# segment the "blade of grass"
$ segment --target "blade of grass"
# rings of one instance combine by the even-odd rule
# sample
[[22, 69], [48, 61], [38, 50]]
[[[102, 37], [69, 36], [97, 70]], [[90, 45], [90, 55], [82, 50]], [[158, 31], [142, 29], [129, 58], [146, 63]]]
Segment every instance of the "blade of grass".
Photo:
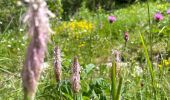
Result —
[[1, 33], [3, 34], [8, 30], [10, 26], [13, 21], [14, 17], [12, 17], [9, 23], [5, 29], [4, 32]]
[[1, 67], [1, 64], [0, 66], [0, 71], [2, 71], [9, 74], [15, 74], [13, 73], [8, 70]]
[[152, 47], [153, 43], [152, 45], [153, 39], [151, 31], [152, 27], [151, 26], [151, 22], [150, 13], [149, 0], [147, 0], [147, 7], [148, 13], [148, 17], [149, 31], [149, 39], [150, 49], [150, 53], [151, 65], [152, 63]]
[[144, 42], [143, 36], [140, 34], [141, 41], [143, 45], [144, 49], [144, 51], [147, 61], [149, 68], [149, 70], [152, 82], [153, 92], [154, 90], [155, 100], [156, 100], [156, 91], [155, 87], [154, 74], [153, 68], [151, 63], [147, 49], [147, 48]]
[[119, 83], [117, 91], [116, 98], [115, 100], [120, 100], [120, 94], [122, 85], [123, 79], [120, 75]]
[[112, 83], [111, 88], [111, 100], [115, 100], [116, 96], [116, 64], [113, 62], [111, 70], [111, 79]]

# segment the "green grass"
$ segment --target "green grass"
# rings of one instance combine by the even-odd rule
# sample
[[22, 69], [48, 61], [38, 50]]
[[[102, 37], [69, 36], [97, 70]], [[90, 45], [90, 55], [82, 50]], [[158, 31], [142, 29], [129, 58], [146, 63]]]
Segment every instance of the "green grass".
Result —
[[[73, 20], [78, 22], [84, 20], [93, 25], [94, 29], [81, 32], [78, 27], [73, 31], [65, 29], [58, 31], [60, 26], [64, 23], [69, 23], [72, 21], [62, 21], [60, 22], [52, 21], [52, 27], [55, 32], [51, 37], [48, 47], [48, 51], [45, 60], [45, 65], [49, 66], [43, 70], [36, 95], [36, 100], [58, 100], [59, 98], [63, 98], [63, 100], [73, 100], [73, 93], [71, 89], [70, 77], [71, 73], [71, 62], [74, 55], [78, 55], [81, 67], [82, 67], [81, 74], [81, 86], [80, 97], [84, 100], [110, 100], [111, 78], [110, 68], [105, 64], [109, 62], [107, 58], [112, 58], [111, 51], [112, 49], [116, 49], [120, 51], [122, 60], [121, 67], [120, 78], [117, 78], [116, 82], [117, 94], [117, 99], [120, 92], [120, 98], [127, 100], [155, 100], [155, 92], [156, 94], [157, 100], [166, 100], [170, 99], [170, 74], [169, 70], [170, 64], [166, 67], [159, 68], [158, 65], [163, 60], [170, 59], [169, 32], [169, 16], [165, 13], [169, 6], [170, 7], [169, 3], [154, 3], [150, 2], [150, 13], [152, 29], [151, 31], [154, 37], [153, 41], [153, 45], [156, 49], [153, 48], [153, 57], [160, 55], [158, 60], [153, 58], [153, 67], [150, 63], [149, 52], [149, 31], [147, 7], [146, 3], [136, 4], [115, 10], [111, 12], [107, 12], [100, 9], [95, 13], [93, 12], [89, 12], [86, 8], [82, 8], [73, 16]], [[7, 29], [3, 34], [0, 34], [0, 99], [6, 100], [18, 100], [23, 99], [22, 83], [20, 74], [24, 61], [29, 39], [27, 39], [25, 27], [20, 27], [18, 29], [14, 30]], [[53, 49], [56, 45], [60, 45], [62, 52], [62, 72], [63, 70], [62, 80], [59, 87], [55, 80], [53, 68]], [[154, 23], [153, 16], [157, 11], [161, 11], [164, 16], [164, 20], [158, 23]], [[113, 15], [117, 17], [117, 22], [110, 24], [107, 19], [108, 15]], [[126, 47], [124, 45], [124, 31], [129, 33], [129, 40]], [[165, 44], [158, 47], [156, 46], [160, 43]], [[110, 28], [111, 32], [112, 40], [110, 40]], [[17, 31], [22, 28], [25, 30], [23, 31]], [[143, 72], [139, 73], [140, 68]], [[112, 42], [112, 47], [110, 46], [110, 42]]]

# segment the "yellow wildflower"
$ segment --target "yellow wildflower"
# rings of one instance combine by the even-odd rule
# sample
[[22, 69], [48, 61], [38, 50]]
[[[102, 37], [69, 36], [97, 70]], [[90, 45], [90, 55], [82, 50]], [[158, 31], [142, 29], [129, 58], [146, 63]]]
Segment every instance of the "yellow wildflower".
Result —
[[158, 67], [163, 67], [161, 66], [169, 67], [170, 65], [170, 61], [168, 60], [162, 60], [161, 64], [158, 64]]
[[78, 47], [81, 48], [79, 47], [84, 47], [85, 46], [85, 42], [81, 42]]
[[69, 22], [66, 22], [68, 23], [64, 22], [60, 25], [58, 25], [60, 26], [56, 28], [61, 29], [65, 30], [66, 28], [72, 31], [83, 30], [91, 31], [93, 28], [93, 27], [92, 23], [85, 21], [73, 21]]

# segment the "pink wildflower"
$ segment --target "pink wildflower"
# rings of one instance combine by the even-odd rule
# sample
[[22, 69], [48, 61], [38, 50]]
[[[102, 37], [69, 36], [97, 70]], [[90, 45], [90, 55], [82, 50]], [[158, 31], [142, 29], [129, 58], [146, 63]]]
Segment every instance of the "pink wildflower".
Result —
[[108, 19], [110, 23], [112, 23], [116, 21], [116, 17], [114, 16], [108, 16]]
[[167, 12], [167, 14], [170, 14], [170, 9], [168, 9]]
[[158, 14], [157, 12], [154, 16], [154, 18], [156, 21], [160, 21], [163, 20], [163, 15], [162, 14], [158, 12]]

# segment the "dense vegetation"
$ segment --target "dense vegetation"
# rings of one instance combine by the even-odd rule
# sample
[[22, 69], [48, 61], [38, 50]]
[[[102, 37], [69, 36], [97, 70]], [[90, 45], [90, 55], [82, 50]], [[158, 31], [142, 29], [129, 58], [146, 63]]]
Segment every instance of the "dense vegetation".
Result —
[[[51, 36], [48, 45], [48, 51], [45, 60], [43, 70], [36, 95], [36, 100], [58, 100], [62, 98], [62, 100], [73, 100], [73, 93], [71, 89], [70, 77], [71, 73], [71, 63], [75, 55], [78, 56], [81, 67], [81, 84], [80, 97], [84, 100], [110, 100], [111, 80], [111, 59], [115, 57], [112, 53], [116, 50], [120, 52], [120, 57], [121, 61], [119, 62], [121, 69], [116, 78], [117, 88], [122, 77], [122, 86], [120, 90], [121, 99], [128, 100], [166, 100], [170, 99], [169, 90], [170, 92], [170, 73], [169, 69], [170, 65], [170, 13], [167, 12], [170, 7], [169, 3], [164, 1], [146, 2], [122, 0], [117, 0], [116, 3], [111, 0], [105, 3], [101, 0], [71, 0], [69, 3], [69, 0], [55, 0], [48, 1], [49, 8], [58, 16], [51, 20], [51, 26], [54, 32]], [[21, 21], [26, 8], [17, 6], [16, 0], [1, 0], [0, 3], [1, 10], [0, 11], [0, 99], [5, 100], [18, 100], [23, 99], [22, 85], [20, 73], [22, 68], [28, 43], [30, 41], [27, 35], [27, 28]], [[60, 47], [62, 52], [62, 79], [60, 83], [56, 83], [53, 67], [53, 50], [57, 45]], [[112, 16], [115, 16], [116, 20], [111, 24], [108, 20], [108, 16]], [[155, 19], [155, 14], [159, 12], [163, 16], [159, 19]], [[128, 33], [129, 38], [126, 43], [125, 37], [125, 33]], [[123, 6], [121, 2], [125, 2]]]

